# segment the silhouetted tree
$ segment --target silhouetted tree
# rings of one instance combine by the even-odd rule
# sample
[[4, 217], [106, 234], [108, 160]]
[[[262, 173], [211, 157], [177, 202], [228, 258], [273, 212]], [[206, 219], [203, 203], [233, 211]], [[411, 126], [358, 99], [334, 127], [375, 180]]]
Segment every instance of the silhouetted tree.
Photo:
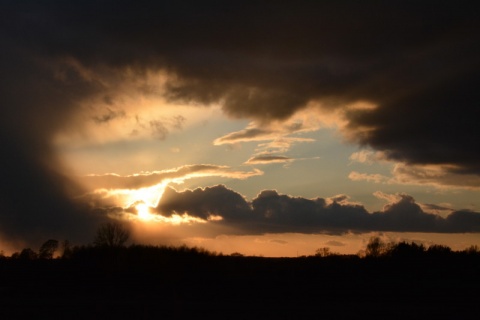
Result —
[[50, 239], [43, 243], [39, 250], [39, 258], [42, 259], [52, 259], [54, 254], [58, 247], [58, 241], [54, 239]]
[[321, 247], [323, 248], [318, 248], [315, 252], [315, 256], [318, 257], [326, 257], [332, 255], [332, 252], [331, 252], [329, 247]]
[[379, 257], [386, 253], [388, 247], [386, 243], [377, 236], [373, 236], [375, 237], [371, 237], [367, 245], [365, 253], [367, 257]]
[[30, 248], [26, 248], [22, 250], [18, 256], [19, 259], [24, 260], [33, 260], [38, 258], [38, 254]]
[[449, 254], [452, 253], [452, 249], [450, 247], [442, 245], [432, 245], [428, 248], [427, 252], [428, 254], [440, 256], [444, 256]]
[[233, 252], [235, 253], [231, 253], [230, 256], [235, 257], [244, 257], [244, 255], [238, 252]]
[[68, 240], [64, 240], [62, 243], [62, 258], [70, 258], [72, 254], [72, 248], [70, 242]]
[[124, 245], [129, 238], [130, 234], [129, 230], [123, 226], [117, 223], [110, 222], [102, 225], [99, 228], [94, 239], [94, 245], [99, 246], [116, 247], [120, 247]]
[[411, 258], [418, 257], [425, 253], [425, 247], [423, 244], [409, 243], [403, 241], [397, 244], [392, 245], [390, 249], [389, 247], [388, 254], [393, 257]]
[[464, 252], [468, 254], [479, 254], [480, 252], [480, 248], [476, 245], [471, 245], [471, 246], [465, 249]]

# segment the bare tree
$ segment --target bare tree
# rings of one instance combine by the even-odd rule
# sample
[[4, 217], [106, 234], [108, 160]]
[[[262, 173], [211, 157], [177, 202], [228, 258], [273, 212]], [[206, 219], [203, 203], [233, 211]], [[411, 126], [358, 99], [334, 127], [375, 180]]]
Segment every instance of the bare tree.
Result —
[[39, 250], [39, 258], [42, 259], [52, 259], [54, 254], [58, 247], [58, 241], [53, 239], [50, 239], [43, 243]]
[[124, 245], [129, 238], [130, 234], [129, 230], [122, 225], [117, 223], [110, 222], [102, 225], [99, 228], [94, 239], [94, 245], [99, 246], [116, 247], [120, 247]]
[[378, 257], [382, 255], [386, 252], [387, 246], [388, 245], [377, 236], [373, 236], [375, 237], [371, 237], [367, 245], [366, 250], [366, 256], [371, 257]]
[[315, 252], [315, 256], [318, 257], [325, 257], [330, 256], [334, 253], [331, 252], [329, 247], [321, 247], [323, 248], [318, 248]]
[[471, 246], [465, 249], [464, 252], [468, 254], [476, 254], [480, 253], [480, 249], [479, 246], [475, 245], [471, 245]]

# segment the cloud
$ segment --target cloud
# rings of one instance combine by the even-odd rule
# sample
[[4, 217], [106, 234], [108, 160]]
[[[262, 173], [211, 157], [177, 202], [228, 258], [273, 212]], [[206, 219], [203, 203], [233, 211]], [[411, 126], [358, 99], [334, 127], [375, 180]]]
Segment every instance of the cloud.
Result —
[[[376, 195], [390, 201], [381, 211], [369, 212], [361, 205], [345, 202], [345, 195], [335, 197], [339, 202], [321, 198], [309, 199], [278, 194], [275, 190], [264, 190], [250, 202], [238, 193], [221, 185], [217, 186], [179, 192], [171, 187], [167, 188], [156, 209], [157, 214], [168, 217], [174, 214], [184, 214], [227, 227], [236, 232], [246, 234], [295, 232], [300, 233], [322, 233], [335, 234], [353, 232], [389, 231], [404, 232], [480, 232], [480, 213], [471, 211], [452, 211], [446, 218], [426, 212], [415, 201], [411, 196], [405, 194], [389, 195], [378, 192]], [[222, 217], [212, 222], [210, 217]]]
[[245, 179], [254, 176], [261, 175], [264, 173], [257, 169], [250, 171], [242, 171], [234, 170], [227, 166], [202, 164], [198, 165], [188, 165], [168, 170], [148, 172], [144, 172], [132, 175], [122, 176], [115, 174], [89, 175], [80, 178], [83, 184], [87, 186], [91, 189], [97, 189], [101, 188], [108, 189], [136, 189], [154, 186], [161, 183], [170, 182], [180, 183], [184, 180], [199, 177], [209, 177], [213, 176], [226, 177], [238, 179]]
[[460, 173], [462, 169], [458, 166], [446, 165], [407, 165], [403, 163], [396, 163], [392, 171], [392, 182], [402, 184], [406, 184], [427, 185], [442, 189], [457, 189], [480, 190], [480, 175], [471, 173]]
[[160, 121], [156, 120], [153, 120], [149, 122], [149, 123], [152, 134], [152, 136], [159, 140], [165, 140], [169, 132], [165, 125]]
[[401, 194], [390, 194], [379, 191], [377, 191], [372, 194], [379, 199], [381, 199], [385, 200], [389, 203], [393, 203], [397, 202], [401, 200]]
[[[181, 59], [170, 59], [181, 81], [170, 83], [169, 92], [172, 99], [194, 100], [205, 103], [222, 101], [227, 114], [239, 117], [254, 117], [264, 121], [287, 118], [313, 101], [318, 101], [326, 109], [345, 109], [344, 115], [346, 124], [342, 132], [352, 141], [384, 152], [388, 159], [414, 164], [456, 164], [460, 173], [480, 173], [478, 148], [473, 148], [478, 131], [474, 107], [479, 98], [475, 80], [478, 69], [477, 57], [480, 50], [474, 35], [479, 32], [479, 24], [470, 5], [455, 6], [441, 3], [432, 11], [429, 4], [396, 3], [370, 5], [351, 3], [347, 6], [340, 4], [314, 4], [310, 2], [302, 2], [296, 5], [245, 5], [235, 11], [235, 17], [227, 15], [197, 31], [213, 31], [219, 22], [229, 33], [217, 31], [203, 37], [196, 52], [185, 53]], [[370, 109], [345, 110], [347, 105], [365, 101], [375, 104], [378, 108]], [[224, 42], [236, 36], [237, 42], [228, 45]], [[238, 21], [242, 21], [242, 28], [238, 29]], [[265, 11], [269, 13], [267, 18], [261, 13]]]
[[293, 159], [285, 156], [269, 155], [260, 155], [252, 157], [245, 162], [245, 164], [261, 164], [278, 163], [282, 163], [289, 162], [293, 161]]
[[2, 48], [0, 55], [0, 96], [3, 104], [0, 110], [0, 145], [2, 152], [0, 159], [0, 232], [5, 241], [22, 242], [26, 245], [34, 247], [50, 238], [68, 239], [73, 242], [90, 240], [96, 227], [104, 219], [90, 212], [85, 204], [76, 202], [73, 196], [82, 192], [82, 188], [64, 173], [68, 171], [57, 157], [51, 142], [57, 131], [64, 127], [78, 106], [78, 102], [96, 92], [96, 88], [87, 82], [78, 74], [69, 74], [67, 78], [59, 79], [52, 70], [52, 60], [35, 55], [36, 49], [31, 48], [27, 41], [15, 32], [10, 33], [13, 24], [22, 29], [22, 21], [33, 17], [17, 17], [21, 13], [10, 11], [17, 4], [6, 6], [2, 4], [2, 25], [7, 29], [0, 33]]
[[157, 209], [162, 215], [169, 216], [175, 213], [180, 214], [186, 214], [206, 220], [212, 216], [219, 216], [229, 221], [234, 221], [243, 217], [247, 217], [252, 215], [250, 208], [246, 200], [239, 194], [228, 189], [225, 186], [219, 185], [212, 187], [208, 187], [204, 189], [187, 190], [183, 192], [176, 192], [173, 188], [169, 187], [166, 189], [158, 206]]
[[125, 117], [125, 112], [122, 110], [113, 110], [109, 108], [107, 108], [106, 112], [103, 114], [99, 116], [94, 116], [92, 117], [93, 121], [97, 123], [98, 124], [106, 123], [111, 121], [117, 118]]
[[[136, 113], [134, 117], [130, 116], [128, 120], [131, 121], [124, 121], [121, 125], [130, 129], [130, 136], [136, 137], [136, 136], [140, 137], [145, 135], [150, 136], [155, 139], [162, 141], [166, 140], [170, 133], [172, 129], [177, 130], [182, 130], [184, 124], [187, 119], [181, 115], [176, 115], [168, 117], [156, 118], [153, 120], [148, 120]], [[125, 137], [119, 137], [125, 139]], [[119, 139], [118, 135], [116, 138]]]
[[411, 165], [403, 163], [394, 163], [391, 170], [391, 176], [387, 176], [376, 173], [371, 174], [354, 171], [350, 172], [348, 178], [353, 181], [364, 181], [378, 183], [417, 185], [430, 186], [439, 189], [455, 189], [480, 190], [480, 176], [473, 174], [464, 174], [456, 172], [459, 168], [455, 166], [425, 165]]
[[395, 229], [395, 231], [407, 231], [420, 232], [433, 231], [444, 228], [441, 224], [445, 221], [438, 216], [431, 214], [425, 213], [410, 195], [401, 194], [397, 196], [400, 198], [397, 202], [391, 203], [386, 205], [381, 212], [376, 212], [372, 214], [372, 224], [378, 231], [390, 231], [391, 229]]
[[379, 183], [389, 181], [390, 178], [380, 174], [374, 174], [360, 173], [356, 171], [352, 171], [348, 176], [349, 179], [353, 181], [363, 181]]
[[288, 137], [282, 137], [280, 138], [276, 138], [270, 142], [257, 144], [259, 145], [258, 146], [257, 151], [261, 152], [263, 150], [269, 150], [266, 152], [272, 152], [275, 150], [276, 152], [283, 153], [287, 152], [291, 147], [293, 145], [300, 142], [314, 142], [315, 140], [310, 138]]
[[267, 141], [258, 145], [255, 154], [244, 163], [246, 164], [261, 164], [290, 162], [303, 159], [296, 159], [280, 154], [289, 151], [292, 146], [298, 143], [313, 142], [316, 140], [309, 138], [299, 137], [300, 134], [317, 130], [322, 126], [322, 122], [317, 111], [311, 108], [296, 113], [289, 118], [283, 121], [271, 121], [270, 123], [252, 122], [245, 129], [230, 133], [214, 140], [214, 145], [235, 144], [249, 142], [254, 142]]
[[216, 139], [214, 142], [215, 145], [220, 145], [228, 143], [232, 143], [254, 141], [258, 141], [269, 140], [274, 139], [276, 135], [274, 131], [269, 129], [262, 129], [250, 126], [249, 128], [239, 131], [230, 133], [222, 137]]
[[432, 204], [419, 204], [423, 211], [429, 213], [440, 215], [446, 214], [447, 215], [454, 211], [456, 211], [449, 206]]
[[152, 136], [156, 139], [161, 140], [165, 140], [170, 132], [170, 130], [166, 127], [169, 126], [177, 130], [181, 130], [184, 122], [185, 122], [185, 117], [181, 116], [180, 114], [169, 119], [165, 120], [151, 120], [148, 122], [150, 131]]
[[385, 160], [385, 155], [381, 152], [375, 152], [368, 150], [360, 150], [362, 151], [355, 152], [348, 158], [353, 162], [357, 162], [365, 164], [371, 164], [383, 161]]
[[270, 153], [275, 152], [287, 152], [295, 143], [314, 142], [315, 140], [311, 138], [298, 137], [298, 135], [317, 130], [324, 124], [318, 113], [315, 109], [310, 108], [296, 113], [287, 119], [280, 121], [272, 121], [268, 123], [262, 122], [251, 122], [245, 129], [227, 134], [214, 140], [214, 145], [234, 144], [248, 142], [255, 142], [268, 141], [263, 143], [258, 144], [257, 152], [266, 152]]
[[276, 243], [283, 245], [288, 244], [288, 242], [284, 240], [275, 239], [271, 239], [273, 240], [269, 240], [271, 241], [269, 242]]
[[335, 246], [345, 246], [346, 244], [342, 242], [333, 240], [332, 240], [330, 241], [329, 241], [325, 243], [326, 245]]

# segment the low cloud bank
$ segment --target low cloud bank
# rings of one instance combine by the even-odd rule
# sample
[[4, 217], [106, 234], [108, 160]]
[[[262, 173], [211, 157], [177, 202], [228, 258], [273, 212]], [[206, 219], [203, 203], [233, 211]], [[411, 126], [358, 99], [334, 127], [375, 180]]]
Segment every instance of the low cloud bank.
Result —
[[413, 197], [404, 194], [398, 195], [394, 201], [386, 205], [381, 211], [369, 212], [362, 205], [345, 202], [339, 202], [321, 198], [309, 199], [280, 194], [274, 190], [265, 190], [250, 202], [238, 193], [221, 185], [200, 189], [188, 190], [180, 192], [170, 187], [166, 189], [160, 202], [155, 213], [168, 217], [174, 214], [187, 214], [207, 221], [211, 217], [223, 217], [210, 222], [232, 227], [243, 233], [271, 233], [288, 232], [311, 233], [333, 233], [384, 231], [409, 232], [426, 232], [447, 233], [480, 232], [480, 213], [466, 210], [453, 211], [446, 218], [426, 212], [415, 201]]

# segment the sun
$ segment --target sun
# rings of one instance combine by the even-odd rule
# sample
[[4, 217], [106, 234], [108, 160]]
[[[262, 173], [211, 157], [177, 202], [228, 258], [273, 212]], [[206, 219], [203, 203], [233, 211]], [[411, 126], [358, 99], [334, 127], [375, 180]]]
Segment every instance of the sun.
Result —
[[147, 204], [143, 203], [140, 203], [135, 206], [136, 212], [137, 210], [137, 215], [139, 219], [145, 221], [149, 221], [153, 219], [154, 217], [150, 212], [150, 208]]

